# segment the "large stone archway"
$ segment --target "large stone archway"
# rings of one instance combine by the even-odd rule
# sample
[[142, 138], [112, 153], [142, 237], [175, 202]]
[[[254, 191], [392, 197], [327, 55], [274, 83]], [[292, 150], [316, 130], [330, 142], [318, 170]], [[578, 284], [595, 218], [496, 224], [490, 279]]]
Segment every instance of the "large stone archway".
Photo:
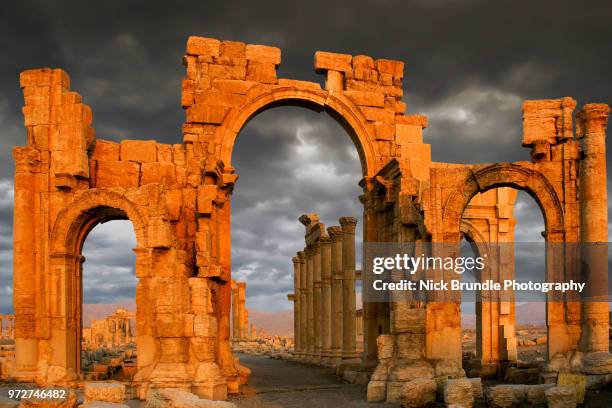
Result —
[[378, 151], [376, 142], [367, 126], [367, 121], [361, 112], [353, 102], [341, 93], [316, 89], [314, 82], [310, 87], [304, 86], [284, 86], [270, 89], [248, 100], [241, 106], [230, 112], [223, 125], [225, 132], [221, 137], [221, 148], [220, 159], [231, 166], [231, 158], [234, 145], [241, 130], [254, 116], [263, 111], [279, 105], [287, 105], [300, 106], [318, 111], [325, 110], [343, 126], [353, 141], [358, 153], [362, 167], [363, 176], [371, 176], [373, 171], [379, 166], [377, 159], [380, 155]]
[[[131, 219], [136, 232], [139, 369], [136, 380], [142, 398], [150, 387], [180, 387], [208, 398], [221, 399], [238, 390], [240, 372], [230, 349], [231, 249], [230, 220], [232, 192], [238, 177], [230, 162], [234, 143], [244, 124], [258, 112], [282, 104], [291, 104], [329, 112], [346, 128], [358, 150], [363, 172], [364, 242], [458, 242], [462, 213], [472, 195], [502, 185], [527, 190], [536, 198], [545, 215], [548, 242], [606, 242], [607, 235], [601, 226], [607, 224], [607, 194], [605, 190], [605, 133], [609, 108], [600, 104], [587, 105], [577, 114], [578, 131], [574, 133], [572, 114], [576, 104], [571, 98], [525, 102], [523, 145], [531, 148], [531, 162], [472, 165], [433, 162], [429, 145], [422, 142], [426, 117], [405, 114], [402, 62], [356, 55], [316, 52], [313, 67], [325, 76], [325, 85], [276, 77], [276, 70], [281, 61], [279, 48], [190, 36], [184, 60], [186, 74], [182, 84], [181, 104], [186, 112], [182, 143], [168, 144], [139, 140], [107, 141], [95, 137], [90, 109], [76, 92], [70, 90], [69, 76], [60, 69], [28, 70], [19, 75], [26, 103], [23, 109], [28, 145], [15, 148], [14, 285], [16, 379], [51, 385], [75, 382], [74, 344], [77, 310], [73, 290], [82, 240], [97, 221], [119, 217]], [[404, 369], [414, 364], [435, 375], [456, 374], [460, 350], [456, 303], [428, 301], [424, 304], [391, 303], [387, 309], [364, 303], [364, 367], [390, 369], [376, 381], [378, 389], [400, 390]], [[549, 305], [549, 334], [568, 341], [558, 342], [552, 352], [607, 351], [608, 305], [600, 302], [595, 306]], [[578, 272], [567, 257], [555, 257], [548, 268], [567, 274]], [[391, 356], [381, 357], [377, 350], [378, 328], [389, 328], [384, 341], [391, 341]], [[603, 281], [608, 271], [596, 270], [590, 275]]]

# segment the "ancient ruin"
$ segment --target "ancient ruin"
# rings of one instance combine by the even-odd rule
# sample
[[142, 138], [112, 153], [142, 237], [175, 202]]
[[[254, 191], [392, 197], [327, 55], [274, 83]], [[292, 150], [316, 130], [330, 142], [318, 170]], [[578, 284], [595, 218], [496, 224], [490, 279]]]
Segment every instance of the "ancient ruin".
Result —
[[15, 317], [14, 315], [0, 315], [0, 339], [14, 339]]
[[238, 341], [247, 340], [251, 338], [248, 314], [248, 309], [245, 308], [246, 294], [246, 282], [236, 282], [232, 281], [232, 294], [231, 292], [232, 308], [231, 310], [232, 314], [231, 341]]
[[[475, 195], [504, 187], [525, 191], [535, 198], [544, 215], [546, 243], [607, 243], [607, 210], [605, 137], [609, 106], [589, 103], [573, 114], [577, 102], [570, 98], [524, 102], [522, 144], [532, 152], [529, 161], [472, 165], [433, 162], [429, 145], [422, 142], [427, 117], [407, 113], [403, 97], [404, 63], [398, 61], [324, 52], [314, 54], [314, 69], [325, 76], [325, 84], [278, 78], [275, 71], [282, 59], [279, 48], [197, 37], [188, 38], [181, 103], [186, 112], [182, 142], [172, 145], [140, 140], [106, 141], [95, 137], [91, 110], [71, 88], [68, 75], [60, 69], [38, 69], [21, 72], [27, 145], [15, 148], [14, 241], [15, 379], [45, 385], [77, 385], [82, 371], [80, 353], [82, 310], [82, 245], [89, 231], [98, 223], [115, 219], [130, 219], [136, 235], [136, 321], [137, 371], [133, 379], [141, 399], [156, 388], [180, 388], [210, 399], [225, 399], [228, 393], [236, 393], [246, 377], [230, 348], [231, 274], [230, 201], [238, 176], [232, 166], [232, 150], [241, 128], [259, 112], [280, 105], [295, 105], [329, 113], [344, 126], [357, 148], [362, 166], [363, 242], [428, 242], [458, 244], [466, 230], [464, 212]], [[363, 304], [364, 351], [360, 357], [355, 351], [354, 284], [354, 218], [341, 219], [341, 228], [324, 232], [317, 220], [307, 216], [305, 224], [314, 229], [310, 246], [298, 257], [299, 275], [298, 288], [313, 288], [305, 299], [300, 295], [296, 348], [306, 359], [360, 359], [364, 372], [371, 373], [367, 399], [419, 404], [429, 401], [436, 388], [435, 378], [449, 378], [443, 393], [447, 404], [470, 400], [462, 363], [459, 301], [429, 297], [426, 303]], [[574, 373], [593, 376], [612, 372], [612, 359], [608, 353], [608, 302], [548, 302], [547, 309], [549, 380], [572, 361]], [[482, 365], [493, 365], [512, 356], [510, 321], [513, 309], [499, 303], [484, 324], [509, 330], [482, 349]], [[339, 311], [339, 303], [328, 308], [329, 292], [343, 291], [342, 342], [327, 331], [329, 324], [339, 325], [340, 319], [313, 311], [321, 298], [326, 310]], [[546, 277], [580, 273], [569, 252], [548, 258]], [[506, 209], [496, 215], [508, 230], [480, 230], [485, 240], [503, 240], [510, 229]], [[589, 274], [607, 288], [607, 261]], [[544, 391], [552, 398], [568, 398], [567, 387], [560, 386]], [[331, 277], [339, 275], [338, 246], [342, 246], [342, 288]], [[501, 386], [487, 392], [507, 396], [509, 390]], [[509, 203], [510, 196], [500, 197], [500, 209]], [[602, 255], [596, 251], [584, 255], [594, 258]]]
[[292, 259], [294, 268], [294, 293], [290, 295], [294, 306], [294, 332], [295, 346], [294, 353], [298, 360], [323, 364], [337, 364], [342, 361], [356, 359], [360, 356], [356, 349], [355, 239], [355, 228], [357, 221], [354, 217], [341, 217], [339, 226], [331, 226], [327, 230], [316, 214], [307, 214], [300, 217], [300, 222], [306, 227], [305, 242], [307, 246]]
[[83, 328], [82, 340], [84, 347], [92, 349], [102, 347], [112, 347], [134, 343], [136, 338], [133, 327], [133, 322], [135, 318], [135, 313], [122, 308], [119, 308], [111, 315], [101, 320], [92, 320], [90, 327]]

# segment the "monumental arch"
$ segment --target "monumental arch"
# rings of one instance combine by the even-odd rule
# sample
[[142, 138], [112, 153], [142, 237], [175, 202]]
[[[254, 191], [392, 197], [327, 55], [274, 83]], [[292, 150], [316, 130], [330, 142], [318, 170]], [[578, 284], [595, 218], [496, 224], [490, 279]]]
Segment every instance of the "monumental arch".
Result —
[[[572, 114], [576, 103], [571, 98], [524, 102], [523, 145], [531, 149], [531, 162], [477, 165], [446, 164], [432, 161], [429, 144], [422, 143], [426, 117], [407, 113], [403, 100], [403, 62], [316, 51], [313, 68], [325, 77], [325, 84], [278, 78], [275, 71], [282, 59], [279, 48], [191, 36], [187, 42], [181, 104], [186, 112], [182, 142], [170, 145], [149, 141], [126, 140], [116, 143], [96, 138], [92, 125], [92, 113], [79, 94], [71, 90], [68, 75], [60, 69], [25, 70], [19, 77], [25, 100], [23, 111], [28, 145], [15, 148], [14, 289], [16, 364], [14, 378], [49, 385], [75, 385], [79, 376], [81, 246], [88, 232], [98, 223], [112, 219], [130, 219], [136, 233], [137, 325], [138, 371], [135, 377], [142, 397], [150, 387], [182, 387], [207, 398], [222, 399], [239, 390], [239, 369], [230, 349], [231, 280], [230, 237], [231, 194], [238, 176], [232, 166], [231, 155], [235, 139], [246, 122], [262, 110], [286, 104], [327, 111], [347, 129], [359, 153], [363, 172], [364, 242], [460, 242], [461, 216], [472, 196], [501, 186], [525, 190], [535, 198], [545, 215], [547, 242], [607, 242], [607, 203], [605, 161], [605, 132], [609, 108], [601, 104], [585, 105], [576, 116], [576, 133]], [[402, 383], [401, 369], [415, 364], [441, 376], [461, 365], [459, 303], [432, 298], [424, 304], [393, 303], [384, 308], [377, 304], [364, 304], [364, 365], [386, 373], [377, 377], [378, 390]], [[579, 306], [559, 302], [548, 305], [549, 352], [607, 352], [608, 303]], [[574, 274], [572, 263], [555, 257], [556, 268]], [[390, 345], [382, 352], [376, 347], [385, 342]], [[607, 271], [598, 271], [600, 279], [607, 279]]]

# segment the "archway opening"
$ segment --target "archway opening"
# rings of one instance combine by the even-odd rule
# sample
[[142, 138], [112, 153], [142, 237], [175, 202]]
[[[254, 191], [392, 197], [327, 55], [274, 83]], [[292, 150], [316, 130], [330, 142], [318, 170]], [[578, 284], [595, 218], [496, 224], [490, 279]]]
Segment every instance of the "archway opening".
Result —
[[132, 249], [136, 247], [136, 238], [132, 224], [122, 211], [106, 211], [107, 218], [103, 218], [87, 231], [81, 244], [82, 270], [80, 282], [81, 307], [80, 346], [80, 369], [82, 378], [86, 380], [117, 380], [130, 382], [136, 372], [137, 364], [135, 311], [136, 312], [135, 294], [137, 281], [135, 274], [135, 255]]
[[[321, 223], [328, 227], [339, 225], [339, 217], [356, 217], [356, 269], [360, 270], [363, 223], [363, 208], [358, 198], [362, 191], [358, 184], [364, 172], [353, 138], [346, 137], [347, 130], [331, 115], [306, 109], [301, 106], [280, 106], [258, 112], [241, 132], [232, 153], [232, 164], [239, 176], [232, 198], [231, 226], [232, 230], [232, 280], [246, 283], [245, 307], [248, 311], [247, 341], [240, 342], [236, 337], [236, 326], [240, 319], [231, 319], [234, 351], [239, 351], [240, 363], [252, 369], [249, 385], [256, 388], [271, 384], [278, 385], [285, 381], [282, 369], [276, 374], [261, 371], [256, 361], [246, 353], [258, 353], [247, 349], [260, 350], [270, 349], [285, 353], [294, 347], [294, 318], [293, 303], [286, 298], [288, 294], [296, 295], [292, 258], [305, 247], [305, 227], [297, 220], [301, 215], [316, 213]], [[304, 377], [301, 385], [314, 385], [336, 380], [330, 374], [321, 372], [318, 378]], [[361, 295], [355, 297], [355, 319], [361, 314]], [[357, 338], [361, 325], [356, 319], [355, 326]], [[291, 370], [302, 370], [299, 365], [291, 365]]]
[[[539, 378], [539, 367], [546, 357], [546, 294], [514, 289], [514, 285], [508, 289], [497, 291], [482, 291], [475, 293], [462, 293], [462, 301], [463, 345], [475, 346], [475, 350], [464, 348], [464, 367], [468, 376], [479, 376], [485, 378], [502, 378], [506, 381], [518, 383], [538, 382]], [[498, 282], [505, 288], [505, 283], [509, 281], [520, 283], [543, 282], [548, 279], [546, 265], [546, 244], [544, 238], [544, 216], [540, 205], [528, 193], [509, 186], [495, 186], [472, 197], [462, 214], [461, 225], [462, 235], [469, 245], [462, 245], [462, 256], [488, 256], [485, 269], [472, 276], [462, 276], [462, 280], [472, 280], [484, 282], [488, 279]]]

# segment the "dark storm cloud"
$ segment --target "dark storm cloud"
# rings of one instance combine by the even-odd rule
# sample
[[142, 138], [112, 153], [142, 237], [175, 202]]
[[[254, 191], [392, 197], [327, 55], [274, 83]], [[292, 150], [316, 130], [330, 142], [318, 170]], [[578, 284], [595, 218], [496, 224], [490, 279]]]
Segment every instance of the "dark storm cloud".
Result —
[[[580, 102], [611, 102], [612, 39], [612, 3], [604, 0], [583, 2], [547, 1], [530, 2], [457, 0], [413, 1], [273, 1], [250, 3], [231, 1], [138, 2], [120, 1], [93, 2], [28, 0], [4, 5], [0, 18], [0, 187], [11, 186], [13, 167], [10, 148], [26, 142], [20, 110], [23, 103], [17, 80], [20, 70], [44, 66], [62, 67], [71, 75], [72, 85], [92, 107], [97, 137], [116, 140], [127, 138], [180, 142], [183, 113], [180, 108], [180, 81], [184, 71], [180, 63], [187, 35], [197, 35], [280, 46], [284, 55], [278, 76], [323, 82], [313, 71], [313, 55], [316, 50], [324, 50], [405, 60], [405, 98], [409, 112], [427, 113], [430, 119], [425, 138], [436, 161], [466, 162], [528, 160], [529, 151], [521, 147], [521, 100], [528, 98], [553, 98], [570, 95]], [[299, 245], [304, 230], [295, 220], [300, 211], [319, 211], [327, 224], [346, 214], [360, 214], [356, 183], [360, 175], [354, 149], [341, 129], [325, 116], [297, 109], [260, 114], [242, 133], [233, 159], [241, 176], [233, 202], [234, 269], [258, 275], [249, 281], [249, 289], [265, 304], [265, 293], [275, 293], [274, 307], [281, 305], [281, 294], [291, 290], [289, 257]], [[0, 208], [0, 287], [4, 311], [10, 280], [10, 251], [4, 250], [11, 237], [11, 207]], [[128, 268], [128, 255], [114, 256], [111, 250], [99, 254], [100, 267]], [[515, 213], [528, 220], [537, 220], [537, 208], [517, 206]], [[535, 236], [535, 226], [525, 236]], [[89, 255], [90, 266], [97, 255]]]
[[135, 255], [131, 248], [136, 248], [136, 240], [132, 225], [129, 221], [113, 221], [97, 226], [92, 230], [85, 241], [83, 253], [86, 259], [83, 265], [83, 302], [87, 304], [102, 303], [115, 303], [122, 300], [134, 298], [137, 280], [135, 276]]

